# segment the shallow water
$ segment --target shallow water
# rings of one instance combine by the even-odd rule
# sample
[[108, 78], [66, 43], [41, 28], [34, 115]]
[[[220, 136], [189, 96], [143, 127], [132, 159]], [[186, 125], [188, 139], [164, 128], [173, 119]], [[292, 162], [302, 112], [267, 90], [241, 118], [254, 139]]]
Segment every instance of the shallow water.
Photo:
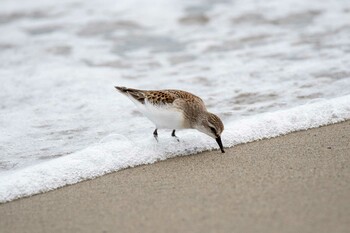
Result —
[[[128, 145], [149, 146], [154, 126], [139, 113], [131, 102], [114, 90], [114, 84], [143, 89], [183, 89], [201, 96], [206, 103], [209, 110], [221, 116], [227, 125], [241, 120], [259, 118], [260, 114], [290, 109], [300, 105], [321, 102], [350, 94], [350, 8], [347, 1], [237, 1], [143, 1], [139, 0], [127, 1], [52, 1], [38, 0], [30, 2], [3, 0], [0, 9], [0, 69], [1, 90], [0, 95], [0, 177], [33, 166], [38, 166], [59, 158], [72, 156], [105, 140], [111, 140], [116, 148]], [[168, 139], [170, 132], [159, 132], [164, 143], [171, 143]], [[191, 130], [192, 137], [207, 137]], [[186, 137], [188, 131], [180, 132], [178, 136]], [[172, 154], [178, 153], [178, 147], [174, 146]], [[119, 170], [118, 166], [110, 169]], [[101, 168], [100, 173], [106, 172]]]

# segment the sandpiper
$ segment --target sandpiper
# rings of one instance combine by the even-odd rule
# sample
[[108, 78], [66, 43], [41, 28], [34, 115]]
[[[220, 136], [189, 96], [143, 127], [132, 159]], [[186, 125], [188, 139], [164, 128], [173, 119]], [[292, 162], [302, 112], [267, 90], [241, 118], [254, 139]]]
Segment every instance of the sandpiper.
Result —
[[208, 112], [202, 99], [199, 97], [188, 92], [180, 90], [140, 90], [124, 87], [115, 86], [116, 89], [127, 96], [138, 108], [145, 116], [155, 124], [156, 128], [153, 134], [156, 140], [158, 141], [158, 129], [173, 129], [171, 136], [176, 137], [175, 132], [178, 129], [196, 129], [214, 138], [220, 147], [222, 153], [225, 153], [221, 139], [221, 134], [224, 130], [224, 126], [220, 118], [215, 114]]

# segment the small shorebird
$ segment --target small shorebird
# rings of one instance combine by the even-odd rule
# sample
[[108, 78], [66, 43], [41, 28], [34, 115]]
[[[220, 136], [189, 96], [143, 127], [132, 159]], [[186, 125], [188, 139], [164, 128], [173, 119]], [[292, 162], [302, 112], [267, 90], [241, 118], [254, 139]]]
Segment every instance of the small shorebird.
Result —
[[202, 99], [188, 92], [179, 90], [140, 90], [129, 88], [115, 86], [116, 89], [127, 96], [139, 109], [145, 116], [155, 124], [156, 128], [153, 134], [157, 141], [158, 134], [157, 130], [162, 128], [167, 129], [173, 129], [171, 136], [176, 137], [175, 133], [176, 129], [184, 129], [189, 128], [196, 129], [214, 138], [220, 147], [222, 153], [225, 153], [221, 139], [221, 134], [224, 129], [224, 125], [219, 117], [212, 113], [208, 112]]

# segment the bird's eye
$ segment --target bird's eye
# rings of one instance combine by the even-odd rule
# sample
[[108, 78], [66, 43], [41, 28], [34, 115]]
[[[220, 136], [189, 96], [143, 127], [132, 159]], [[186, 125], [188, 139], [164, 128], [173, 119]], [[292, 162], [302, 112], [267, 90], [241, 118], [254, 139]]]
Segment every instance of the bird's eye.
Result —
[[216, 129], [214, 127], [210, 127], [210, 128], [214, 135], [216, 135]]

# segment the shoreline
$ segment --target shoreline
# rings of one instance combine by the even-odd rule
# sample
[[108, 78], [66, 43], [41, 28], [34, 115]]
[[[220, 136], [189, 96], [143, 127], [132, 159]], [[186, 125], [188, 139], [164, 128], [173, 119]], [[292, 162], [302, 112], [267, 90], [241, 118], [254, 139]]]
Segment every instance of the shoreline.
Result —
[[[185, 156], [205, 151], [211, 151], [218, 146], [213, 139], [199, 134], [194, 134], [189, 131], [184, 131], [180, 133], [182, 139], [180, 143], [169, 137], [164, 138], [167, 143], [156, 143], [153, 137], [147, 137], [131, 140], [126, 136], [117, 137], [116, 140], [100, 142], [66, 156], [62, 156], [45, 162], [0, 175], [0, 204], [10, 201], [63, 187], [94, 178], [116, 171], [145, 164], [152, 164], [156, 162], [179, 156]], [[258, 116], [226, 123], [222, 139], [225, 146], [230, 148], [238, 145], [263, 139], [276, 137], [293, 132], [341, 122], [350, 118], [350, 96], [348, 95], [328, 100], [307, 104], [271, 113], [264, 113]]]
[[122, 232], [202, 232], [206, 231], [229, 232], [239, 231], [280, 232], [345, 232], [350, 228], [350, 224], [347, 218], [350, 214], [350, 142], [350, 120], [340, 123], [288, 134], [284, 136], [238, 145], [233, 148], [228, 148], [225, 154], [215, 151], [205, 152], [190, 156], [172, 158], [149, 165], [143, 165], [118, 171], [92, 180], [85, 181], [56, 190], [6, 203], [0, 205], [0, 229], [4, 232], [43, 232], [113, 232], [117, 229]]

